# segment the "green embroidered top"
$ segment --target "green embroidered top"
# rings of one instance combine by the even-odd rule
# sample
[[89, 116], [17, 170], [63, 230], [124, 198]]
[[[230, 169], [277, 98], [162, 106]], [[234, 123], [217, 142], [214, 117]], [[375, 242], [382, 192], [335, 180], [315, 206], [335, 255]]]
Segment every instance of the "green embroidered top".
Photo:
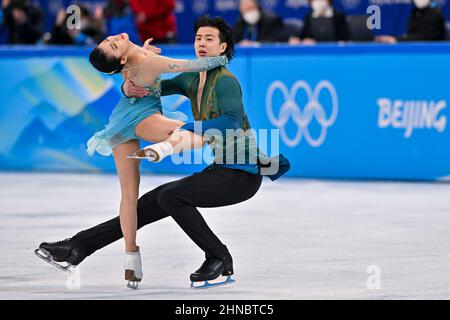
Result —
[[199, 82], [199, 73], [183, 73], [169, 80], [162, 80], [162, 95], [180, 94], [189, 97], [195, 122], [186, 124], [183, 128], [205, 135], [214, 154], [215, 163], [226, 167], [244, 170], [253, 173], [259, 173], [258, 158], [264, 157], [266, 162], [268, 158], [259, 151], [246, 114], [242, 102], [242, 92], [239, 82], [231, 72], [224, 67], [220, 67], [207, 72], [207, 76], [202, 95], [200, 109], [197, 103], [197, 97]]

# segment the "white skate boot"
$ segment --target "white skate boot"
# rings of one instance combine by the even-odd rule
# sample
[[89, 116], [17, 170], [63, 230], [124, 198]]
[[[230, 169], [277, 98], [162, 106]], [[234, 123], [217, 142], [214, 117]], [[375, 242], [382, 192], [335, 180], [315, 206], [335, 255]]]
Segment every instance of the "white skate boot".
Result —
[[125, 263], [125, 278], [128, 282], [126, 287], [133, 289], [137, 289], [139, 284], [143, 277], [141, 257], [139, 247], [136, 252], [126, 252]]
[[148, 161], [157, 163], [162, 161], [166, 157], [174, 153], [174, 149], [171, 143], [167, 141], [151, 145], [137, 151], [132, 154], [127, 156], [127, 158], [138, 159], [147, 159]]

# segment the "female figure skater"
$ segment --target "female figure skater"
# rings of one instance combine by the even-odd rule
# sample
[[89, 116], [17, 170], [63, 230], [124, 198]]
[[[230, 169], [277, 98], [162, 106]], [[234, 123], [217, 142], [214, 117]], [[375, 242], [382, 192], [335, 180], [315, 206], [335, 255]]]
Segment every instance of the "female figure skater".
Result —
[[142, 98], [132, 98], [122, 97], [112, 112], [109, 121], [104, 130], [97, 132], [87, 143], [87, 151], [92, 156], [96, 150], [99, 154], [106, 156], [113, 154], [120, 182], [121, 191], [120, 214], [120, 223], [125, 242], [126, 257], [125, 262], [125, 280], [129, 281], [128, 286], [135, 289], [143, 276], [139, 248], [136, 243], [137, 221], [137, 202], [139, 194], [140, 175], [139, 170], [139, 161], [135, 159], [128, 159], [127, 156], [139, 149], [139, 138], [151, 142], [159, 142], [167, 140], [163, 145], [167, 148], [174, 148], [166, 153], [180, 152], [186, 149], [200, 147], [204, 144], [202, 136], [197, 136], [189, 131], [178, 131], [173, 135], [174, 131], [183, 125], [183, 122], [167, 118], [161, 114], [161, 105], [160, 96], [161, 90], [160, 77], [162, 73], [196, 72], [205, 71], [226, 65], [228, 61], [226, 56], [211, 57], [194, 60], [184, 60], [172, 59], [156, 54], [157, 48], [149, 45], [150, 39], [145, 42], [144, 46], [140, 47], [129, 41], [127, 33], [108, 37], [92, 51], [89, 58], [92, 65], [99, 71], [110, 74], [120, 73], [125, 80], [131, 80], [138, 86], [145, 87], [148, 91], [148, 95]]

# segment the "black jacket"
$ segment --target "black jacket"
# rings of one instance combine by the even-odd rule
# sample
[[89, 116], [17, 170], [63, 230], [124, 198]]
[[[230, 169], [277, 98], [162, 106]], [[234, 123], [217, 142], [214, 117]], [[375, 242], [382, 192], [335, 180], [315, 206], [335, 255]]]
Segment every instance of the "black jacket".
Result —
[[445, 18], [444, 17], [441, 10], [438, 8], [434, 8], [428, 7], [423, 9], [419, 9], [415, 7], [412, 12], [409, 21], [407, 34], [397, 38], [400, 41], [436, 41], [445, 40], [446, 36]]
[[[334, 10], [334, 13], [332, 18], [334, 25], [335, 37], [334, 41], [345, 41], [349, 40], [349, 32], [347, 23], [345, 15], [342, 14]], [[313, 33], [311, 27], [311, 22], [313, 18], [312, 15], [312, 11], [305, 16], [304, 21], [304, 26], [301, 33], [300, 38], [302, 39], [309, 38], [313, 38]]]
[[[260, 21], [256, 24], [257, 34], [256, 41], [261, 42], [286, 42], [288, 37], [285, 31], [282, 19], [278, 16], [271, 13], [266, 12], [262, 11]], [[248, 25], [241, 16], [240, 16], [234, 27], [235, 41], [239, 42], [244, 39], [255, 40], [248, 36], [252, 31], [252, 26]]]

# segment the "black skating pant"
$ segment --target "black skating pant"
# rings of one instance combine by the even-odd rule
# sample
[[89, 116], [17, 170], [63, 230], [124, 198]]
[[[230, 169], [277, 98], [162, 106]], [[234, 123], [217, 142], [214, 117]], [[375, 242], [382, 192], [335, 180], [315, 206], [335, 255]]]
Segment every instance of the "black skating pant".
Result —
[[[184, 231], [205, 253], [207, 257], [216, 257], [221, 259], [229, 253], [226, 247], [211, 230], [196, 207], [218, 207], [230, 205], [242, 202], [254, 196], [259, 189], [262, 181], [262, 176], [248, 173], [243, 171], [214, 166], [210, 166], [204, 170], [179, 180], [162, 185], [144, 195], [139, 199], [137, 207], [138, 229], [166, 217], [171, 216]], [[89, 255], [123, 237], [121, 230], [119, 216], [108, 221], [78, 233], [73, 238], [86, 250], [86, 254]]]

